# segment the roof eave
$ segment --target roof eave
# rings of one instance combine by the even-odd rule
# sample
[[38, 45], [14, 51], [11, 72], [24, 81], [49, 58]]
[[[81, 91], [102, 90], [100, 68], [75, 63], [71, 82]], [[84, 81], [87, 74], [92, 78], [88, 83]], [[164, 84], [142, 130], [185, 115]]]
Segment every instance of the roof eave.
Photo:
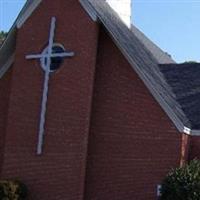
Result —
[[[15, 51], [16, 41], [16, 33], [17, 31], [15, 26], [13, 26], [10, 30], [6, 39], [3, 43], [0, 49], [0, 78], [5, 74], [7, 70], [5, 70], [5, 68], [7, 69], [11, 66], [14, 61], [14, 59], [13, 58], [11, 63], [10, 61], [11, 61], [10, 57], [11, 58]], [[8, 66], [8, 63], [10, 63], [10, 66]]]
[[22, 11], [17, 20], [16, 21], [16, 25], [18, 29], [21, 28], [26, 21], [31, 15], [38, 6], [42, 1], [43, 0], [38, 0], [30, 1], [31, 0], [27, 1], [27, 2], [22, 10]]
[[200, 136], [200, 130], [192, 129], [185, 127], [184, 128], [183, 133], [184, 133], [191, 136]]
[[89, 0], [79, 0], [80, 3], [84, 9], [88, 14], [93, 21], [97, 22], [98, 21], [98, 17], [96, 12], [95, 11], [91, 6], [88, 1]]

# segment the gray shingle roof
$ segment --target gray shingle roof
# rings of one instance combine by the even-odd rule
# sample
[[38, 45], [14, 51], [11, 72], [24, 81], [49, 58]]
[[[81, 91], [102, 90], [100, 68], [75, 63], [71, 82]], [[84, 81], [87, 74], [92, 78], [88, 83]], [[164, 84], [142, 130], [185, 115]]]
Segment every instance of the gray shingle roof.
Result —
[[169, 83], [172, 89], [176, 96], [176, 100], [178, 101], [186, 116], [188, 120], [185, 120], [185, 118], [181, 118], [184, 122], [185, 126], [186, 126], [192, 129], [196, 130], [200, 129], [200, 63], [185, 63], [181, 64], [166, 64], [160, 65], [160, 69], [168, 83]]

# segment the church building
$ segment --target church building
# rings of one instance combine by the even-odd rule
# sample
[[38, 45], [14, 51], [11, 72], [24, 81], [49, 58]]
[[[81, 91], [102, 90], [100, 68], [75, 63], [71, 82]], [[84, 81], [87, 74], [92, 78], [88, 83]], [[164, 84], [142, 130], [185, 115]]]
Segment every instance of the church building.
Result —
[[30, 200], [153, 200], [158, 199], [162, 181], [170, 169], [180, 166], [192, 159], [200, 157], [200, 63], [189, 63], [177, 64], [167, 53], [163, 51], [145, 36], [131, 21], [132, 9], [135, 0], [28, 0], [13, 25], [0, 49], [0, 180], [15, 179], [22, 181], [28, 186]]

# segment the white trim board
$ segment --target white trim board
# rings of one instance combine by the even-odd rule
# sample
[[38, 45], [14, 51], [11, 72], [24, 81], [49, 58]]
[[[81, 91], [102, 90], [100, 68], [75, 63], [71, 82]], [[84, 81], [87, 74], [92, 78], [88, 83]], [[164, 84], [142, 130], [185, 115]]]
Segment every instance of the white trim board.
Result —
[[96, 22], [97, 20], [98, 22], [98, 18], [96, 13], [87, 0], [79, 0], [80, 3], [84, 9], [88, 14], [92, 20]]
[[[33, 0], [32, 3], [19, 18], [18, 20], [17, 18], [16, 25], [18, 29], [21, 28], [26, 21], [31, 15], [39, 5], [42, 1], [43, 0]], [[82, 5], [85, 10], [89, 15], [92, 19], [93, 21], [97, 21], [98, 19], [97, 20], [97, 16], [96, 14], [92, 8], [89, 4], [87, 0], [79, 0], [80, 4]]]
[[74, 56], [74, 52], [66, 52], [66, 51], [62, 53], [53, 53], [54, 40], [55, 36], [56, 22], [56, 17], [52, 17], [51, 20], [50, 30], [49, 34], [48, 45], [43, 51], [41, 54], [34, 54], [28, 55], [27, 54], [26, 59], [39, 59], [39, 60], [47, 58], [46, 59], [46, 64], [44, 61], [42, 66], [41, 64], [42, 69], [46, 72], [45, 73], [43, 85], [43, 89], [41, 106], [40, 119], [39, 127], [38, 140], [37, 151], [37, 155], [41, 155], [43, 150], [44, 139], [45, 129], [46, 120], [47, 104], [48, 99], [49, 83], [50, 73], [53, 72], [54, 70], [51, 71], [50, 67], [51, 63], [51, 58], [54, 57], [58, 57], [62, 58], [67, 57], [72, 57]]
[[9, 58], [7, 61], [0, 70], [0, 79], [1, 79], [11, 66], [14, 62], [15, 58], [15, 55], [14, 54], [10, 57]]
[[18, 29], [22, 27], [22, 26], [31, 15], [38, 6], [42, 1], [43, 0], [33, 0], [31, 4], [19, 18], [18, 20], [17, 18], [16, 25]]

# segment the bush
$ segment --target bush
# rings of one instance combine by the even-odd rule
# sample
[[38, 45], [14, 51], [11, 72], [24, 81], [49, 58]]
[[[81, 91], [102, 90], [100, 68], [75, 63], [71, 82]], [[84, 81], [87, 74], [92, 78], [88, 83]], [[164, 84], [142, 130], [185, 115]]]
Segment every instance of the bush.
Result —
[[27, 187], [22, 183], [18, 181], [0, 181], [0, 200], [25, 200], [27, 196]]
[[180, 167], [171, 171], [166, 177], [163, 182], [161, 192], [161, 200], [200, 200], [200, 161], [198, 160], [193, 160], [188, 164], [182, 167]]

